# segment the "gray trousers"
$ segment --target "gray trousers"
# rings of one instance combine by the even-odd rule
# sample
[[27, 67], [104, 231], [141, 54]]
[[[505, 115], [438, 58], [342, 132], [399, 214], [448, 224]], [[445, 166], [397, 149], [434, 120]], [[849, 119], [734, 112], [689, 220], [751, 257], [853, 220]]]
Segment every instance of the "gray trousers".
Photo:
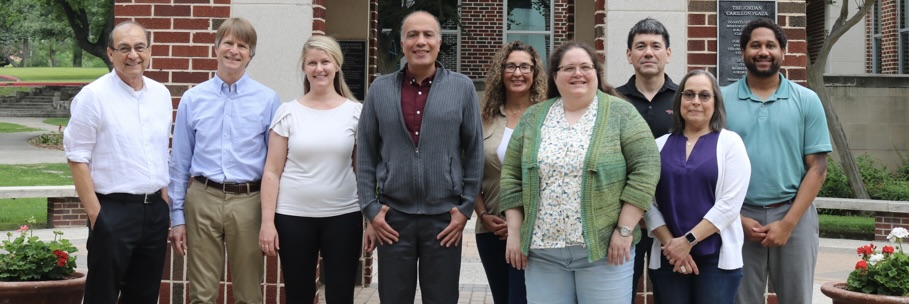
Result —
[[381, 303], [414, 303], [416, 286], [418, 277], [422, 296], [422, 303], [430, 304], [445, 303], [458, 304], [459, 290], [459, 280], [461, 261], [461, 243], [447, 247], [441, 246], [441, 241], [435, 238], [450, 224], [451, 215], [447, 213], [436, 215], [415, 215], [403, 213], [390, 208], [385, 218], [389, 225], [399, 233], [399, 241], [393, 244], [378, 246], [378, 270], [379, 278], [378, 289]]
[[[812, 303], [813, 285], [813, 280], [817, 257], [819, 242], [817, 209], [812, 204], [805, 212], [794, 229], [786, 245], [782, 247], [764, 247], [759, 243], [751, 242], [746, 239], [742, 249], [744, 265], [742, 281], [737, 294], [736, 304], [765, 304], [764, 295], [768, 276], [778, 299], [778, 303], [789, 304]], [[783, 219], [791, 207], [791, 204], [769, 209], [744, 204], [741, 210], [742, 215], [753, 219], [764, 225]]]

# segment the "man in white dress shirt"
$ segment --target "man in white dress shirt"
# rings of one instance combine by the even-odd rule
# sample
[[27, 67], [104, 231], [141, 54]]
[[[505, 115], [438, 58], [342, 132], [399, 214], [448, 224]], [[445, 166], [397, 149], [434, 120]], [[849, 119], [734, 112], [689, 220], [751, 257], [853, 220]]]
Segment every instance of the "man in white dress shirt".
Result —
[[173, 112], [170, 92], [161, 84], [142, 75], [149, 64], [151, 48], [145, 28], [138, 23], [126, 21], [119, 24], [111, 31], [107, 53], [114, 67], [113, 71], [84, 87], [72, 101], [70, 122], [64, 133], [64, 148], [78, 196], [89, 217], [88, 269], [83, 302], [97, 304], [118, 303], [157, 303], [166, 250], [169, 222], [169, 208], [166, 196], [166, 188], [168, 181], [168, 144]]

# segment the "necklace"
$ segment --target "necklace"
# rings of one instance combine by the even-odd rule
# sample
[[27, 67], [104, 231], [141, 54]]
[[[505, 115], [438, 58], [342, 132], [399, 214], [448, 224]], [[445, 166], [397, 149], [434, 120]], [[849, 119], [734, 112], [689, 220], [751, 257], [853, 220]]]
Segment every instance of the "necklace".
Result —
[[686, 146], [690, 147], [691, 145], [692, 147], [692, 143], [691, 142], [687, 142], [686, 140]]

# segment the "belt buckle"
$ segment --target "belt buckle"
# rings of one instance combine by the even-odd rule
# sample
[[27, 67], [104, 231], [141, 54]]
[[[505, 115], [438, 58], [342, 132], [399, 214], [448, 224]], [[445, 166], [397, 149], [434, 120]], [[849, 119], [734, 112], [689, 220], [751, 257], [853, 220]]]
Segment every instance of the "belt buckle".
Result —
[[222, 186], [222, 192], [226, 192], [225, 193], [227, 192], [226, 187], [227, 187], [227, 183], [226, 182], [221, 184]]
[[149, 199], [149, 194], [145, 193], [147, 194], [144, 194], [143, 203], [144, 204], [150, 204]]

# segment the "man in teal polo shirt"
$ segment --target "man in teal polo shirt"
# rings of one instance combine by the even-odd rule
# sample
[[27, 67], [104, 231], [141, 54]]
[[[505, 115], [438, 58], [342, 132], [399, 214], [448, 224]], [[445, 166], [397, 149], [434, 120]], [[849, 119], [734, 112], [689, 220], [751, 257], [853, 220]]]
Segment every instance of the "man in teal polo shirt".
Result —
[[742, 136], [752, 165], [751, 180], [741, 214], [746, 241], [743, 247], [743, 279], [737, 295], [736, 303], [764, 303], [764, 292], [768, 275], [781, 303], [812, 303], [813, 280], [818, 248], [818, 217], [813, 202], [825, 179], [827, 154], [832, 150], [824, 111], [819, 98], [814, 92], [788, 80], [779, 71], [785, 54], [786, 38], [782, 29], [769, 19], [757, 19], [747, 24], [741, 33], [740, 44], [747, 72], [744, 78], [723, 88], [722, 93], [726, 101], [727, 127]]

